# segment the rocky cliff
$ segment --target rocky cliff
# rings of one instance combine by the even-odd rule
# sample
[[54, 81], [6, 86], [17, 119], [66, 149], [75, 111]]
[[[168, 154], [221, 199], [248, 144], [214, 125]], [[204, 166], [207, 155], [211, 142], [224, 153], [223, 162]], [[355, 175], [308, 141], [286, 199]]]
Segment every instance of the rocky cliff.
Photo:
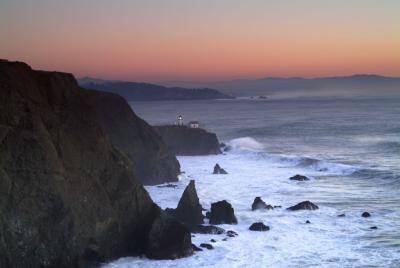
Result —
[[176, 155], [199, 155], [220, 154], [221, 152], [219, 143], [216, 134], [208, 132], [206, 130], [199, 128], [192, 128], [185, 126], [167, 125], [165, 126], [156, 126], [155, 128], [159, 133], [164, 141], [169, 147]]
[[190, 233], [180, 223], [166, 215], [152, 201], [135, 174], [133, 163], [124, 153], [114, 147], [104, 133], [96, 113], [88, 102], [86, 92], [79, 88], [72, 75], [54, 72], [34, 71], [26, 64], [0, 60], [0, 267], [85, 267], [94, 262], [143, 253], [152, 258], [174, 258], [188, 255], [192, 253]]
[[113, 93], [86, 90], [86, 98], [95, 112], [104, 132], [106, 133], [115, 147], [127, 154], [127, 156], [133, 160], [135, 167], [138, 176], [144, 184], [149, 185], [158, 184], [166, 182], [177, 181], [177, 176], [180, 172], [180, 166], [174, 154], [169, 150], [155, 130], [143, 120], [136, 116], [126, 101], [121, 97]]

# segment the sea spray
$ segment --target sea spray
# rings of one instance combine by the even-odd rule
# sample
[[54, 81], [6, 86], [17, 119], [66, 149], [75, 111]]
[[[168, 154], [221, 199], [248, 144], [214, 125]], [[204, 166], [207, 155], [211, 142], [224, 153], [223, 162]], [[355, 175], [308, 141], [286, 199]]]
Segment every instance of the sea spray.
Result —
[[229, 148], [234, 151], [249, 151], [258, 152], [263, 150], [264, 148], [263, 144], [257, 141], [253, 138], [249, 137], [240, 137], [242, 138], [237, 138], [230, 141], [228, 143]]

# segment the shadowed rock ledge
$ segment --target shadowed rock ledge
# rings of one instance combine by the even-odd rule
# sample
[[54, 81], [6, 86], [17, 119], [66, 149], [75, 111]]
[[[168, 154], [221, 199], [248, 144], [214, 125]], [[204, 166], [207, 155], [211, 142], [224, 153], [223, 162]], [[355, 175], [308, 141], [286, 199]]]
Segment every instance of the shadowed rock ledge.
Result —
[[142, 183], [146, 185], [152, 185], [167, 182], [177, 181], [177, 176], [180, 172], [180, 166], [175, 156], [164, 143], [157, 132], [149, 125], [135, 114], [127, 102], [120, 96], [112, 93], [87, 90], [85, 96], [91, 106], [95, 112], [102, 128], [116, 148], [127, 154], [127, 156], [133, 160], [137, 174]]
[[221, 152], [219, 142], [215, 133], [210, 133], [203, 129], [199, 128], [191, 128], [186, 126], [168, 125], [163, 126], [155, 126], [155, 128], [159, 133], [164, 141], [172, 151], [174, 153], [177, 155], [201, 155], [220, 154]]
[[90, 263], [104, 261], [120, 257], [145, 253], [150, 258], [174, 258], [186, 256], [192, 253], [190, 233], [184, 226], [164, 213], [151, 199], [136, 176], [133, 161], [119, 150], [114, 147], [104, 132], [97, 115], [87, 100], [87, 93], [78, 87], [72, 75], [63, 73], [53, 72], [34, 71], [26, 64], [0, 60], [0, 267], [87, 267]]

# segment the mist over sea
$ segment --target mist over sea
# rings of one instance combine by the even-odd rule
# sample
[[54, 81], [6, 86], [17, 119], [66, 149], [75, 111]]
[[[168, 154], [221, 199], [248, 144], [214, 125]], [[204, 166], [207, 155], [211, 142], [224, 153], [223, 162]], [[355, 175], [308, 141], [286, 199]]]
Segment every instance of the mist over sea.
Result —
[[[182, 115], [185, 121], [198, 120], [202, 127], [217, 134], [220, 141], [230, 145], [232, 150], [223, 155], [211, 156], [178, 157], [184, 172], [176, 189], [152, 186], [146, 187], [154, 201], [163, 208], [176, 206], [183, 191], [190, 179], [195, 179], [201, 204], [206, 208], [213, 202], [225, 199], [232, 203], [240, 224], [234, 226], [224, 225], [224, 229], [237, 231], [240, 236], [224, 241], [217, 235], [197, 235], [192, 239], [195, 244], [207, 242], [212, 238], [217, 240], [212, 251], [202, 251], [191, 257], [172, 261], [156, 261], [143, 258], [124, 258], [107, 265], [112, 267], [400, 267], [400, 98], [383, 99], [344, 99], [238, 100], [159, 102], [136, 102], [130, 104], [137, 114], [151, 124], [162, 124], [173, 123], [177, 115]], [[288, 212], [285, 208], [307, 199], [317, 204], [321, 209], [314, 211]], [[251, 211], [251, 203], [256, 196], [260, 196], [269, 204], [283, 206], [272, 211]], [[261, 233], [248, 231], [249, 225], [256, 221], [262, 221], [271, 227], [270, 231]], [[228, 171], [229, 175], [210, 175], [215, 162], [219, 164]], [[312, 180], [305, 182], [295, 182], [287, 179], [295, 174], [308, 175]], [[373, 215], [369, 218], [360, 217], [365, 210]], [[307, 219], [312, 224], [304, 224]], [[344, 213], [346, 217], [337, 217]]]

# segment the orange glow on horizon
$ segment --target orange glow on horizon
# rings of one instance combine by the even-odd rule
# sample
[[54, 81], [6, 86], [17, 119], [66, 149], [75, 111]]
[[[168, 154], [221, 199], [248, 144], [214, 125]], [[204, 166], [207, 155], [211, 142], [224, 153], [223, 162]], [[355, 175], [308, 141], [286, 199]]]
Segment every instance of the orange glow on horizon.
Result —
[[[133, 15], [121, 8], [115, 8], [115, 14], [107, 9], [112, 4], [100, 0], [98, 15], [91, 17], [83, 11], [64, 14], [54, 6], [53, 14], [45, 18], [35, 6], [37, 12], [27, 13], [15, 4], [8, 14], [0, 14], [0, 33], [2, 37], [0, 44], [0, 58], [23, 61], [38, 69], [68, 71], [79, 77], [87, 75], [100, 78], [145, 81], [178, 80], [215, 80], [222, 79], [255, 78], [270, 76], [302, 76], [309, 77], [343, 75], [358, 73], [373, 73], [391, 76], [400, 76], [400, 39], [399, 30], [400, 20], [392, 9], [377, 10], [373, 7], [360, 11], [356, 10], [338, 9], [331, 14], [320, 5], [315, 8], [321, 13], [314, 13], [301, 6], [299, 11], [289, 4], [269, 6], [275, 10], [258, 10], [256, 6], [243, 8], [237, 0], [228, 11], [217, 5], [215, 13], [202, 13], [203, 6], [192, 8], [179, 1], [173, 1], [175, 5], [186, 6], [186, 14], [165, 5], [155, 11], [156, 6], [143, 7]], [[22, 15], [27, 16], [29, 21], [17, 20]], [[130, 1], [122, 1], [125, 7], [131, 7]]]

